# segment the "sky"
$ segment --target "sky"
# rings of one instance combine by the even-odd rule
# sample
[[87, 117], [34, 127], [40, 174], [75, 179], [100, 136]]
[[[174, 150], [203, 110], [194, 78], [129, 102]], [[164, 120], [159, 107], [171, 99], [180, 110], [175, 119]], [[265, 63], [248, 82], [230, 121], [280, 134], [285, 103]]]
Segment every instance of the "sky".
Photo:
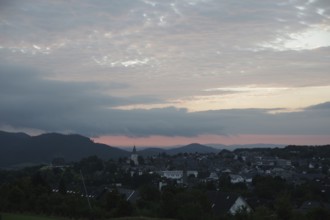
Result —
[[330, 143], [330, 0], [128, 0], [0, 0], [0, 130], [22, 132], [34, 135], [47, 132], [76, 133], [88, 136], [95, 141], [115, 146], [167, 146], [188, 144], [194, 142], [205, 144], [245, 144], [260, 143], [321, 145]]

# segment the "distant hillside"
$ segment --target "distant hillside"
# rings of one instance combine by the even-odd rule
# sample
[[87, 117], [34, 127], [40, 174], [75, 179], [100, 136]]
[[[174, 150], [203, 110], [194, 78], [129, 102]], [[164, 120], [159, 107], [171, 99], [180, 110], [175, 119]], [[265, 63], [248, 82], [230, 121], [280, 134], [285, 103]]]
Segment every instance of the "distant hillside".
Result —
[[161, 153], [165, 153], [169, 155], [173, 155], [181, 153], [196, 153], [194, 152], [201, 153], [216, 153], [221, 151], [212, 147], [207, 146], [196, 143], [193, 143], [185, 146], [172, 148], [168, 149], [160, 148], [148, 148], [138, 151], [138, 154], [142, 156], [150, 156], [157, 155]]
[[172, 155], [180, 153], [196, 153], [194, 152], [203, 153], [216, 153], [220, 151], [216, 149], [215, 148], [203, 145], [197, 143], [193, 143], [182, 147], [175, 148], [167, 150], [166, 153]]
[[115, 158], [129, 156], [129, 152], [103, 144], [95, 143], [88, 138], [80, 135], [66, 135], [54, 133], [43, 134], [38, 136], [32, 136], [22, 133], [11, 133], [0, 131], [0, 167], [6, 167], [24, 164], [31, 164], [50, 163], [55, 157], [61, 157], [68, 161], [77, 161], [87, 156], [95, 155], [103, 159]]
[[[106, 160], [112, 158], [127, 157], [132, 152], [113, 147], [103, 144], [95, 143], [88, 138], [80, 135], [66, 135], [55, 133], [44, 134], [37, 136], [30, 136], [24, 133], [13, 133], [0, 131], [0, 167], [6, 167], [20, 165], [50, 163], [54, 158], [59, 157], [63, 158], [67, 161], [77, 161], [87, 156], [95, 155]], [[170, 155], [174, 155], [180, 153], [218, 153], [221, 149], [238, 150], [249, 148], [267, 148], [284, 147], [281, 145], [261, 144], [239, 145], [232, 145], [228, 146], [224, 145], [213, 145], [207, 146], [195, 143], [184, 146], [166, 149], [162, 148], [147, 148], [143, 150], [139, 150], [138, 154], [142, 156], [150, 156], [157, 155], [161, 153], [165, 153]]]
[[207, 145], [212, 147], [216, 149], [222, 149], [233, 150], [238, 149], [255, 148], [283, 148], [287, 145], [275, 144], [266, 144], [259, 143], [255, 144], [242, 144], [240, 145], [236, 144], [232, 145], [214, 144], [207, 144]]
[[225, 150], [234, 151], [232, 150], [238, 151], [246, 149], [256, 149], [254, 150], [261, 149], [284, 148], [285, 146], [284, 145], [274, 144], [256, 144], [236, 145], [232, 145], [214, 144], [202, 145], [197, 143], [193, 143], [188, 145], [180, 147], [173, 147], [168, 149], [162, 148], [146, 148], [142, 150], [138, 151], [138, 154], [142, 156], [149, 156], [158, 155], [159, 153], [163, 153], [163, 152], [170, 155], [174, 155], [180, 153], [196, 153], [194, 152], [203, 153], [217, 153], [225, 149]]
[[283, 148], [287, 145], [275, 144], [246, 144], [242, 145], [231, 145], [230, 148], [235, 149], [253, 148]]
[[138, 154], [145, 157], [157, 155], [161, 153], [166, 152], [166, 150], [161, 148], [148, 148], [138, 151]]

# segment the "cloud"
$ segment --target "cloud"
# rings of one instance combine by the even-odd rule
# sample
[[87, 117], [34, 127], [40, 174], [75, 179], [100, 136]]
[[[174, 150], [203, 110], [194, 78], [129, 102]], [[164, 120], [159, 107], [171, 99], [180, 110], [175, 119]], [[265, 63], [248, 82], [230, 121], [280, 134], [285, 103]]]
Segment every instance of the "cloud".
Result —
[[105, 95], [103, 90], [98, 85], [91, 83], [55, 81], [43, 78], [41, 74], [25, 68], [14, 68], [2, 65], [0, 76], [0, 88], [1, 92], [0, 105], [0, 119], [2, 126], [6, 126], [47, 131], [67, 131], [80, 133], [88, 135], [121, 135], [142, 137], [151, 135], [172, 136], [196, 136], [205, 134], [226, 135], [245, 133], [257, 134], [328, 134], [330, 121], [328, 103], [304, 109], [300, 112], [273, 114], [268, 113], [270, 109], [238, 109], [196, 112], [190, 113], [185, 109], [179, 109], [172, 107], [146, 110], [142, 109], [126, 110], [120, 110], [112, 108], [120, 105], [161, 101], [150, 97], [131, 97], [123, 98]]
[[[7, 126], [31, 128], [48, 131], [71, 131], [91, 135], [107, 134], [137, 136], [161, 135], [174, 136], [195, 136], [201, 134], [229, 134], [250, 133], [327, 134], [329, 121], [327, 108], [306, 107], [329, 101], [327, 90], [330, 85], [329, 46], [328, 36], [330, 13], [328, 0], [260, 1], [183, 0], [178, 1], [146, 0], [141, 1], [121, 0], [76, 0], [70, 1], [24, 0], [1, 1], [0, 25], [2, 36], [0, 44], [1, 70], [0, 77], [0, 123]], [[298, 107], [301, 112], [284, 112]]]
[[[84, 125], [84, 121], [94, 117], [101, 112], [105, 112], [113, 107], [129, 104], [150, 103], [163, 101], [151, 96], [141, 96], [119, 97], [112, 96], [108, 94], [109, 89], [110, 91], [126, 88], [126, 85], [116, 83], [112, 84], [104, 85], [98, 83], [76, 82], [70, 82], [44, 79], [41, 73], [25, 67], [25, 68], [14, 67], [2, 64], [0, 74], [0, 90], [1, 94], [0, 105], [0, 120], [2, 124], [22, 127], [43, 129], [47, 131], [64, 129], [73, 130], [80, 124]], [[104, 120], [100, 117], [99, 121]], [[102, 116], [108, 116], [103, 114]]]
[[330, 108], [330, 102], [324, 102], [326, 103], [321, 103], [317, 105], [311, 106], [307, 108], [305, 109], [307, 110], [311, 110], [309, 109], [314, 110], [329, 110]]
[[[177, 78], [183, 79], [192, 78], [197, 80], [188, 86], [200, 90], [204, 89], [200, 82], [207, 76], [207, 84], [218, 82], [236, 84], [240, 82], [242, 76], [251, 81], [257, 81], [263, 78], [265, 82], [269, 77], [273, 80], [271, 69], [282, 68], [276, 74], [285, 79], [290, 78], [289, 71], [306, 76], [298, 70], [287, 67], [288, 62], [283, 62], [291, 59], [298, 54], [290, 54], [291, 49], [304, 48], [306, 43], [301, 41], [302, 36], [309, 34], [308, 30], [328, 27], [326, 17], [319, 15], [317, 11], [327, 12], [327, 3], [320, 1], [263, 2], [255, 1], [244, 2], [238, 1], [126, 1], [78, 1], [64, 2], [42, 1], [14, 1], [6, 9], [2, 15], [4, 35], [2, 42], [3, 57], [20, 63], [25, 62], [35, 65], [42, 63], [48, 64], [39, 68], [48, 68], [56, 72], [59, 77], [71, 77], [67, 72], [79, 72], [80, 78], [90, 77], [90, 73], [94, 71], [94, 77], [103, 80], [106, 73], [117, 77], [123, 74], [134, 77], [135, 84], [144, 84], [136, 75], [148, 77], [157, 88], [165, 87], [163, 81], [175, 85]], [[277, 50], [272, 53], [263, 50], [273, 48], [287, 49], [290, 53], [278, 55]], [[314, 40], [307, 43], [308, 49], [327, 45]], [[296, 16], [301, 5], [306, 8], [307, 14], [303, 19]], [[301, 58], [302, 64], [316, 55], [314, 51]], [[157, 25], [162, 17], [166, 17], [166, 25]], [[149, 26], [145, 26], [146, 19], [151, 19]], [[179, 89], [173, 88], [173, 94], [178, 94]], [[297, 39], [290, 39], [294, 34]], [[323, 57], [321, 53], [316, 57]], [[208, 85], [216, 87], [222, 85]], [[174, 7], [181, 15], [175, 12]], [[307, 25], [299, 23], [304, 21]], [[258, 74], [262, 70], [262, 76]]]
[[316, 26], [309, 28], [301, 32], [295, 33], [291, 33], [284, 37], [277, 37], [274, 41], [267, 43], [260, 44], [260, 46], [265, 48], [269, 48], [280, 51], [291, 50], [298, 50], [296, 51], [304, 50], [308, 50], [315, 49], [323, 47], [329, 47], [330, 45], [330, 28], [325, 28], [321, 26]]

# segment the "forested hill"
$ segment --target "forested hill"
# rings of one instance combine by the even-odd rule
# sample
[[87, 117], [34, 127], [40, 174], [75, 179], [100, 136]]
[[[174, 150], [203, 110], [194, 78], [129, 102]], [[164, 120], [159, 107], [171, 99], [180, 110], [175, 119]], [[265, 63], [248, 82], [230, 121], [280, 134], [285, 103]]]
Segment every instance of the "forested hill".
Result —
[[95, 143], [88, 138], [80, 135], [66, 135], [55, 133], [44, 134], [37, 136], [32, 136], [22, 133], [12, 133], [0, 131], [0, 167], [7, 167], [20, 165], [25, 166], [23, 165], [46, 163], [50, 163], [55, 158], [61, 157], [67, 161], [76, 161], [89, 156], [95, 155], [105, 160], [113, 158], [124, 157], [128, 156], [130, 153], [124, 150], [109, 146], [108, 145]]
[[262, 152], [263, 155], [274, 156], [281, 158], [288, 159], [300, 158], [301, 159], [322, 158], [330, 158], [330, 145], [311, 146], [303, 145], [290, 145], [283, 148], [240, 148], [236, 149], [232, 152], [237, 153], [244, 151], [257, 152]]

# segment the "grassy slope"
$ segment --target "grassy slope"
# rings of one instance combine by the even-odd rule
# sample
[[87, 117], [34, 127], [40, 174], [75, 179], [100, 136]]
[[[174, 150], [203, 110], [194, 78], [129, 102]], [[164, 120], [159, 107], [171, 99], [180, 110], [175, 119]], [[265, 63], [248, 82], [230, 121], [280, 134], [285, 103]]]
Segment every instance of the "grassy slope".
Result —
[[[6, 213], [2, 213], [0, 214], [2, 218], [0, 218], [0, 220], [69, 220], [66, 218], [54, 217], [40, 216], [24, 214], [16, 214]], [[170, 219], [160, 219], [156, 218], [138, 217], [125, 217], [121, 218], [117, 218], [112, 220], [172, 220]]]
[[66, 218], [54, 217], [40, 216], [24, 214], [17, 214], [5, 213], [1, 213], [1, 220], [67, 220]]
[[116, 218], [111, 220], [175, 220], [173, 219], [166, 219], [156, 218], [140, 217], [124, 217], [120, 218]]

